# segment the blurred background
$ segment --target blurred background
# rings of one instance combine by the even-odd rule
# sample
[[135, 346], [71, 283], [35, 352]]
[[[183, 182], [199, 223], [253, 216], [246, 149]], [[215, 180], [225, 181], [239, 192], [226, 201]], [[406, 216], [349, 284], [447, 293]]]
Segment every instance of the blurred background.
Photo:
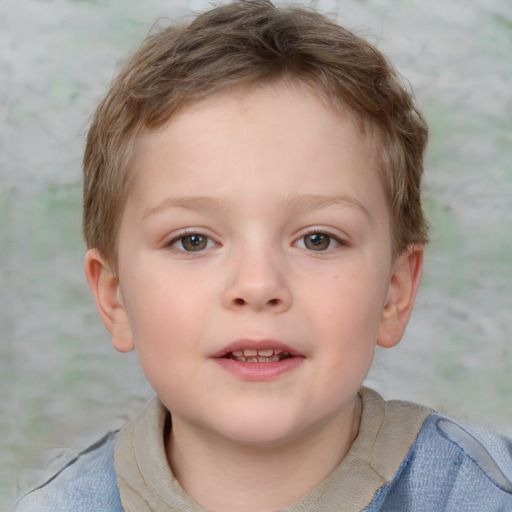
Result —
[[[122, 59], [136, 48], [158, 18], [180, 19], [211, 4], [203, 0], [0, 0], [0, 510], [9, 509], [18, 495], [106, 431], [121, 427], [152, 394], [133, 354], [123, 355], [115, 352], [95, 310], [82, 270], [84, 247], [81, 237], [81, 185], [80, 164], [86, 131], [94, 107], [105, 92]], [[433, 230], [417, 306], [404, 340], [396, 349], [379, 351], [367, 383], [388, 397], [418, 401], [449, 414], [512, 435], [512, 5], [508, 0], [319, 0], [300, 3], [318, 8], [367, 38], [385, 52], [411, 84], [432, 131], [426, 162], [425, 205]]]

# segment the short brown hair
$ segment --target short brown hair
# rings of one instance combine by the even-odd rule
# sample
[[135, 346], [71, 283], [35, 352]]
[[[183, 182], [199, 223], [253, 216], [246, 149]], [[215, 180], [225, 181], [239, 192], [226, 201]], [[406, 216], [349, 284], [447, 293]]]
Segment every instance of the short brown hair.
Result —
[[148, 37], [142, 46], [124, 65], [106, 96], [98, 107], [88, 134], [83, 166], [84, 176], [83, 232], [88, 248], [97, 247], [115, 269], [117, 261], [117, 232], [133, 174], [130, 165], [136, 138], [142, 131], [160, 128], [178, 111], [193, 102], [227, 89], [287, 79], [308, 85], [335, 105], [342, 103], [355, 111], [372, 140], [372, 144], [380, 163], [380, 172], [390, 211], [393, 254], [398, 255], [412, 244], [425, 244], [428, 239], [428, 227], [422, 210], [420, 189], [427, 129], [424, 119], [415, 106], [412, 96], [385, 57], [369, 43], [320, 14], [306, 9], [276, 7], [268, 0], [238, 0], [203, 13], [188, 24], [167, 27]]

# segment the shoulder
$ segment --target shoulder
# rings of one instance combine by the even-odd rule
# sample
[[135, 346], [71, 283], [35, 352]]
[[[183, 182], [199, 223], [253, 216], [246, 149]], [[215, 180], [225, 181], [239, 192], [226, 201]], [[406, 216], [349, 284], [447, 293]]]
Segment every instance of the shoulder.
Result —
[[[459, 423], [440, 414], [432, 414], [427, 420], [420, 433], [411, 454], [416, 456], [420, 454], [431, 459], [434, 454], [437, 460], [450, 468], [456, 467], [458, 471], [458, 479], [462, 481], [466, 477], [471, 475], [472, 484], [479, 480], [492, 487], [506, 493], [512, 498], [512, 440], [478, 427]], [[435, 460], [430, 464], [437, 465]]]
[[113, 462], [113, 454], [117, 432], [110, 432], [100, 440], [81, 452], [60, 470], [45, 482], [24, 496], [19, 502], [16, 508], [16, 512], [48, 511], [59, 512], [122, 512], [122, 507], [117, 486], [117, 480]]
[[392, 482], [380, 489], [376, 495], [373, 504], [367, 510], [383, 511], [400, 510], [442, 511], [507, 512], [512, 511], [512, 441], [498, 435], [476, 427], [466, 426], [437, 413], [432, 413], [426, 419], [416, 439], [410, 448]]

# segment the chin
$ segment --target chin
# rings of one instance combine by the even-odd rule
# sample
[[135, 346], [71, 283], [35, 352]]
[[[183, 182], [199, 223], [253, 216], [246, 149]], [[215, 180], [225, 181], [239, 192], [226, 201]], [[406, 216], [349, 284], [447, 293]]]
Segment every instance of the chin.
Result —
[[[217, 425], [217, 433], [226, 440], [234, 444], [245, 446], [248, 448], [260, 449], [273, 448], [284, 445], [300, 437], [304, 434], [303, 427], [303, 423], [299, 421], [294, 421], [284, 417], [280, 412], [272, 412], [271, 414], [263, 415], [242, 414], [233, 419], [228, 425], [225, 420], [222, 425]], [[226, 420], [226, 416], [222, 419]]]

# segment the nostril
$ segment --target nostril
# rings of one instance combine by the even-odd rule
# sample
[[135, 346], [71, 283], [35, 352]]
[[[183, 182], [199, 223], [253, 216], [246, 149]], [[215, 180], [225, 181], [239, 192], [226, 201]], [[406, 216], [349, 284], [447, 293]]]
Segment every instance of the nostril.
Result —
[[239, 306], [243, 306], [245, 304], [245, 300], [241, 298], [236, 298], [234, 301], [235, 305]]
[[277, 305], [279, 303], [279, 299], [275, 298], [268, 301], [268, 303], [272, 305]]

